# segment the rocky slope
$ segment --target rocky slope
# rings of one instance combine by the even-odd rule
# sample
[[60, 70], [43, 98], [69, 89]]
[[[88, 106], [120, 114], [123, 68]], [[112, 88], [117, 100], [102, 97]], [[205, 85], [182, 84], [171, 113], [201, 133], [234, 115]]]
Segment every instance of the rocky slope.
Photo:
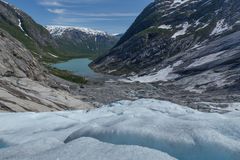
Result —
[[21, 10], [3, 1], [0, 1], [0, 28], [1, 28], [7, 31], [15, 38], [21, 42], [34, 54], [43, 60], [50, 59], [56, 58], [52, 55], [56, 54], [60, 54], [57, 43], [55, 41], [50, 34], [45, 28], [34, 21], [31, 17]]
[[214, 92], [217, 88], [229, 93], [229, 90], [238, 92], [240, 88], [236, 86], [239, 82], [239, 54], [239, 45], [240, 41], [239, 37], [240, 25], [240, 2], [237, 0], [226, 1], [228, 0], [186, 0], [182, 1], [172, 0], [166, 1], [160, 0], [156, 0], [144, 9], [144, 10], [138, 17], [133, 24], [123, 36], [116, 46], [111, 50], [109, 54], [98, 59], [91, 66], [97, 71], [121, 75], [125, 74], [129, 76], [130, 81], [151, 82], [165, 82], [180, 86], [184, 89], [197, 92], [209, 91]]
[[63, 83], [61, 85], [55, 80], [53, 80], [53, 76], [49, 75], [45, 69], [39, 63], [36, 58], [34, 58], [30, 51], [25, 48], [23, 44], [22, 44], [5, 31], [0, 28], [0, 111], [9, 111], [13, 112], [20, 111], [54, 111], [74, 109], [88, 108], [92, 106], [91, 105], [82, 101], [80, 96], [75, 96], [71, 94], [67, 91], [68, 86]]
[[75, 27], [67, 26], [48, 26], [45, 28], [47, 28], [54, 38], [59, 45], [60, 48], [68, 54], [66, 55], [73, 56], [95, 56], [93, 55], [98, 56], [104, 54], [105, 54], [116, 44], [119, 39], [119, 36], [114, 36], [102, 31], [94, 30], [86, 28]]

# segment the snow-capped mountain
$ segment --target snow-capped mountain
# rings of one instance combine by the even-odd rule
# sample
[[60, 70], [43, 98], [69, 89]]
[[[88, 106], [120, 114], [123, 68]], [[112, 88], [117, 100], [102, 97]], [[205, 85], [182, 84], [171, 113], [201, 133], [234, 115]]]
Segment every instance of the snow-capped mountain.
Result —
[[[33, 111], [37, 112], [42, 111], [49, 111], [71, 109], [76, 107], [79, 108], [80, 106], [85, 108], [88, 105], [68, 92], [66, 87], [62, 86], [63, 82], [59, 83], [54, 76], [50, 74], [49, 70], [44, 67], [40, 61], [40, 60], [49, 61], [58, 57], [57, 54], [62, 52], [54, 52], [58, 47], [55, 41], [47, 30], [42, 26], [38, 24], [28, 15], [19, 9], [5, 2], [0, 1], [0, 112], [16, 112]], [[1, 147], [1, 139], [0, 141], [0, 149]], [[2, 155], [0, 155], [0, 159], [2, 159]]]
[[116, 44], [119, 39], [118, 37], [107, 33], [102, 31], [79, 27], [67, 26], [48, 26], [46, 27], [51, 34], [57, 42], [58, 43], [62, 50], [66, 51], [67, 54], [70, 54], [74, 56], [85, 55], [98, 55], [105, 54]]
[[215, 89], [219, 89], [235, 91], [239, 90], [238, 86], [240, 73], [239, 60], [239, 49], [240, 41], [239, 36], [240, 32], [240, 1], [236, 0], [170, 0], [166, 1], [162, 0], [156, 0], [144, 9], [144, 10], [137, 18], [133, 24], [123, 36], [115, 47], [111, 50], [109, 54], [96, 60], [91, 66], [97, 71], [108, 73], [110, 71], [114, 74], [121, 75], [126, 74], [129, 76], [128, 80], [133, 81], [138, 81], [146, 83], [153, 82], [164, 82], [180, 86], [184, 89], [198, 92], [209, 91], [214, 92]]
[[46, 27], [50, 33], [54, 36], [64, 36], [62, 35], [70, 31], [77, 31], [85, 33], [91, 35], [95, 36], [100, 35], [105, 36], [109, 35], [107, 33], [102, 31], [96, 30], [91, 29], [82, 27], [66, 26], [54, 26], [48, 25], [50, 26], [46, 26]]

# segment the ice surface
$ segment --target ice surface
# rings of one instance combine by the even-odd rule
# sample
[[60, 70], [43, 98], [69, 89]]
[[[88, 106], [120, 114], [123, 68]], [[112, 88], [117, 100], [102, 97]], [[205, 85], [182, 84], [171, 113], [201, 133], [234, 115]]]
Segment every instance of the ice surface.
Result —
[[59, 112], [47, 113], [0, 113], [0, 138], [9, 146], [0, 150], [0, 160], [11, 159], [32, 160], [94, 160], [109, 160], [107, 159], [122, 160], [128, 159], [135, 160], [171, 160], [175, 159], [184, 160], [239, 160], [240, 154], [240, 111], [235, 109], [228, 113], [223, 114], [213, 113], [204, 113], [182, 106], [165, 101], [161, 101], [152, 99], [142, 99], [134, 101], [122, 101], [111, 104], [98, 109], [86, 111]]

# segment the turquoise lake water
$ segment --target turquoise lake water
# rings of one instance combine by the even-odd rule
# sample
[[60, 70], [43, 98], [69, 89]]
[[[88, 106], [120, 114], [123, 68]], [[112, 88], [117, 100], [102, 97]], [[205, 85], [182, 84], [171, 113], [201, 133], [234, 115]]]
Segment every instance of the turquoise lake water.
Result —
[[55, 64], [51, 65], [54, 67], [62, 70], [66, 70], [71, 72], [77, 75], [79, 75], [87, 77], [97, 77], [101, 75], [97, 73], [95, 73], [88, 65], [93, 61], [87, 58], [79, 58], [77, 59], [68, 60], [68, 61]]

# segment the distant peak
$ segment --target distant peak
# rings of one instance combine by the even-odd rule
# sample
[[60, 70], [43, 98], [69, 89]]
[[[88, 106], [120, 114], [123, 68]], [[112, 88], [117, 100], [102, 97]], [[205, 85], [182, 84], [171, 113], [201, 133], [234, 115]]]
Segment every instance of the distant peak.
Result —
[[69, 26], [61, 26], [53, 25], [49, 25], [45, 27], [47, 28], [45, 29], [49, 30], [50, 33], [55, 36], [61, 36], [64, 32], [73, 30], [77, 30], [88, 34], [95, 35], [108, 35], [107, 33], [103, 31], [97, 30], [92, 29], [83, 27]]

